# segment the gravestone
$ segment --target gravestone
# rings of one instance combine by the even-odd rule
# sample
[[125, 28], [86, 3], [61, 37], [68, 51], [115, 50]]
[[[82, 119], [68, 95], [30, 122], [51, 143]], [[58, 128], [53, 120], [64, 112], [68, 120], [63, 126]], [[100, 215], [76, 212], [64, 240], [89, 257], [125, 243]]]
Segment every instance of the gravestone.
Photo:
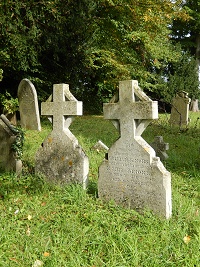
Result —
[[13, 146], [17, 138], [17, 130], [10, 122], [3, 113], [0, 117], [0, 166], [0, 170], [3, 171], [10, 172], [14, 172], [18, 175], [21, 173], [22, 169], [22, 163], [20, 159], [19, 160], [15, 151], [14, 151], [12, 146]]
[[53, 89], [53, 93], [46, 102], [42, 103], [41, 108], [41, 115], [51, 116], [51, 120], [53, 125], [53, 130], [45, 140], [39, 149], [36, 154], [36, 160], [35, 169], [36, 173], [44, 175], [48, 180], [56, 182], [60, 184], [67, 183], [78, 183], [83, 185], [83, 188], [86, 188], [88, 179], [88, 172], [89, 166], [88, 159], [78, 142], [78, 141], [68, 128], [73, 120], [75, 115], [82, 115], [82, 102], [76, 100], [76, 98], [70, 93], [68, 84], [54, 84]]
[[169, 144], [164, 142], [162, 136], [156, 136], [153, 142], [150, 144], [153, 149], [155, 150], [156, 154], [156, 156], [160, 158], [161, 161], [167, 160], [168, 158], [168, 154], [167, 156], [166, 150], [170, 149], [169, 148]]
[[115, 126], [120, 130], [120, 137], [110, 148], [104, 160], [99, 168], [98, 192], [100, 199], [107, 201], [114, 200], [115, 203], [124, 207], [134, 209], [141, 211], [147, 208], [151, 210], [155, 213], [166, 218], [170, 218], [172, 209], [171, 198], [171, 175], [165, 168], [153, 149], [141, 136], [142, 133], [151, 121], [158, 118], [158, 106], [156, 101], [151, 101], [139, 87], [137, 81], [128, 80], [119, 83], [119, 95], [118, 102], [104, 104], [104, 118], [112, 121]]
[[199, 105], [198, 101], [199, 103], [198, 99], [193, 99], [190, 103], [190, 105], [189, 110], [194, 112], [198, 112], [199, 110]]
[[172, 103], [171, 113], [170, 118], [170, 122], [172, 125], [181, 127], [183, 126], [187, 126], [189, 121], [188, 118], [189, 114], [189, 110], [190, 98], [188, 97], [188, 93], [184, 91], [182, 91], [177, 93], [175, 98], [173, 98]]
[[40, 117], [38, 105], [37, 93], [35, 88], [33, 84], [27, 79], [23, 79], [20, 83], [18, 87], [18, 95], [19, 105], [20, 119], [20, 123], [22, 128], [32, 130], [36, 130], [40, 131], [41, 130]]

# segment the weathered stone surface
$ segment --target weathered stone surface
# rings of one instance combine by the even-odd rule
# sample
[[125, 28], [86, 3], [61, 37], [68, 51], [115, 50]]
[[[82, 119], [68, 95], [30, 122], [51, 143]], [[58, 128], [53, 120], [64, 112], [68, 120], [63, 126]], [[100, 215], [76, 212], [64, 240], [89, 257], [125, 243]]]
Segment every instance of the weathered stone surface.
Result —
[[18, 87], [18, 98], [19, 102], [20, 120], [21, 127], [25, 129], [36, 130], [41, 130], [40, 117], [38, 105], [37, 93], [33, 84], [27, 79], [23, 79], [20, 83]]
[[169, 148], [169, 144], [164, 142], [162, 136], [156, 136], [154, 140], [151, 144], [151, 147], [155, 150], [156, 154], [156, 156], [160, 158], [161, 161], [167, 160], [168, 158], [168, 156], [166, 152]]
[[21, 160], [18, 159], [15, 152], [13, 151], [12, 146], [16, 139], [16, 134], [13, 130], [14, 128], [11, 124], [9, 120], [2, 114], [0, 117], [0, 170], [3, 171], [10, 172], [15, 172], [19, 175], [21, 173], [22, 169], [22, 164]]
[[158, 107], [156, 102], [150, 100], [139, 87], [137, 81], [123, 81], [119, 83], [119, 100], [115, 103], [104, 104], [104, 118], [113, 121], [114, 125], [120, 130], [120, 137], [111, 147], [108, 152], [106, 157], [99, 168], [98, 193], [100, 198], [107, 201], [114, 200], [117, 204], [140, 211], [146, 208], [151, 210], [155, 213], [168, 218], [171, 216], [172, 209], [171, 200], [171, 175], [165, 168], [159, 158], [155, 156], [155, 152], [151, 146], [140, 136], [151, 120], [158, 118]]
[[189, 111], [190, 110], [194, 112], [198, 112], [199, 110], [199, 105], [198, 101], [199, 103], [198, 99], [193, 99], [190, 103]]
[[172, 107], [171, 111], [170, 122], [172, 125], [181, 127], [182, 126], [187, 126], [189, 121], [188, 119], [189, 113], [189, 105], [191, 100], [190, 99], [187, 92], [182, 91], [178, 93], [177, 93], [176, 97], [172, 100]]
[[75, 115], [82, 115], [82, 102], [76, 100], [76, 98], [70, 93], [68, 84], [55, 84], [53, 87], [53, 94], [46, 102], [42, 103], [41, 110], [41, 115], [52, 116], [51, 120], [53, 124], [53, 130], [45, 140], [39, 149], [36, 154], [36, 163], [35, 167], [36, 173], [44, 175], [48, 180], [55, 181], [58, 183], [78, 183], [83, 185], [83, 189], [87, 187], [89, 163], [88, 159], [78, 142], [78, 141], [68, 128], [70, 125]]

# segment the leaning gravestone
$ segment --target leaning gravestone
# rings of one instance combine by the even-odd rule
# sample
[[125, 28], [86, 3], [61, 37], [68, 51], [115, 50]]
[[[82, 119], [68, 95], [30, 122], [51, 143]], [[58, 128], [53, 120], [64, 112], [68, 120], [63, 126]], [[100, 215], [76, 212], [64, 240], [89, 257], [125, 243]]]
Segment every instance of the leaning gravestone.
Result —
[[117, 204], [140, 211], [146, 208], [151, 210], [155, 213], [168, 218], [171, 216], [172, 209], [171, 198], [171, 175], [165, 168], [159, 158], [155, 156], [155, 152], [151, 146], [140, 136], [151, 120], [158, 118], [158, 109], [157, 102], [150, 100], [141, 90], [138, 86], [138, 82], [129, 80], [119, 82], [119, 98], [118, 102], [104, 104], [104, 119], [110, 119], [113, 123], [120, 131], [120, 138], [112, 145], [107, 154], [99, 169], [98, 193], [100, 198], [107, 201], [114, 200]]
[[83, 188], [86, 188], [89, 165], [88, 158], [78, 143], [78, 141], [68, 128], [70, 125], [75, 115], [82, 115], [82, 102], [76, 100], [76, 98], [70, 93], [68, 84], [54, 84], [53, 89], [53, 95], [45, 102], [41, 106], [41, 115], [51, 116], [51, 120], [53, 124], [53, 129], [42, 145], [36, 153], [36, 160], [35, 169], [36, 173], [44, 175], [47, 179], [61, 184], [66, 183], [78, 183], [83, 185]]
[[188, 93], [184, 91], [180, 91], [182, 92], [178, 92], [175, 98], [173, 98], [172, 102], [172, 106], [170, 118], [170, 123], [175, 126], [181, 126], [179, 127], [186, 126], [187, 126], [189, 121], [188, 122], [189, 110], [190, 98], [188, 97]]
[[1, 139], [0, 146], [0, 170], [2, 171], [15, 172], [19, 175], [21, 173], [22, 169], [22, 163], [20, 159], [19, 160], [16, 153], [13, 149], [13, 145], [15, 144], [17, 138], [18, 132], [17, 130], [10, 122], [3, 113], [0, 117], [0, 141]]
[[37, 93], [33, 84], [27, 79], [23, 79], [20, 83], [18, 87], [18, 98], [19, 102], [20, 120], [21, 127], [25, 129], [34, 130], [41, 130], [40, 117], [38, 105]]

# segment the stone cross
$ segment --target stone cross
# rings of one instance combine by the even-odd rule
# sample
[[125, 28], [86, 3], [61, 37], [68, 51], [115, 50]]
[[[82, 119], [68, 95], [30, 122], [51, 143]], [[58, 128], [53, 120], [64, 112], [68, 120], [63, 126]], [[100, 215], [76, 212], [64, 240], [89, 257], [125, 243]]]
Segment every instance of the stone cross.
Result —
[[53, 87], [53, 95], [49, 100], [52, 98], [53, 102], [48, 101], [41, 104], [41, 114], [43, 115], [52, 116], [53, 118], [53, 130], [57, 131], [62, 131], [66, 128], [68, 128], [65, 123], [67, 119], [63, 116], [68, 116], [82, 115], [82, 102], [76, 100], [76, 99], [71, 93], [69, 90], [69, 85], [67, 84], [54, 84]]
[[107, 201], [113, 200], [115, 203], [128, 208], [132, 208], [139, 211], [143, 211], [145, 209], [149, 209], [163, 217], [168, 218], [171, 216], [171, 175], [165, 168], [160, 160], [156, 155], [154, 149], [140, 136], [151, 120], [158, 118], [158, 106], [156, 101], [151, 101], [139, 87], [137, 81], [128, 80], [119, 83], [119, 97], [114, 97], [114, 102], [104, 104], [104, 118], [111, 120], [120, 133], [120, 137], [109, 149], [104, 160], [99, 168], [98, 190], [98, 194], [101, 199]]
[[156, 152], [156, 156], [160, 158], [161, 160], [162, 161], [168, 159], [168, 154], [167, 156], [166, 150], [170, 149], [169, 148], [169, 143], [165, 143], [162, 136], [156, 136], [154, 140], [155, 141], [151, 143], [151, 145], [155, 151]]
[[82, 102], [76, 100], [69, 90], [69, 84], [55, 84], [53, 87], [53, 93], [46, 102], [42, 103], [41, 110], [42, 115], [51, 116], [51, 120], [53, 125], [53, 129], [37, 152], [36, 157], [35, 172], [43, 175], [49, 180], [56, 182], [57, 184], [70, 183], [77, 183], [82, 184], [84, 190], [87, 186], [89, 165], [88, 159], [78, 142], [78, 141], [68, 128], [70, 125], [75, 115], [82, 115]]
[[[116, 124], [116, 120], [119, 120], [121, 127], [118, 127], [121, 134], [121, 138], [125, 139], [129, 138], [133, 138], [136, 136], [140, 136], [149, 123], [150, 123], [151, 119], [158, 119], [158, 112], [156, 108], [157, 106], [157, 102], [153, 101], [145, 95], [142, 91], [138, 89], [138, 82], [134, 80], [129, 83], [119, 82], [119, 101], [116, 103], [110, 103], [104, 104], [104, 118], [114, 120], [114, 125]], [[142, 100], [136, 102], [136, 98]], [[123, 125], [127, 125], [124, 128]]]

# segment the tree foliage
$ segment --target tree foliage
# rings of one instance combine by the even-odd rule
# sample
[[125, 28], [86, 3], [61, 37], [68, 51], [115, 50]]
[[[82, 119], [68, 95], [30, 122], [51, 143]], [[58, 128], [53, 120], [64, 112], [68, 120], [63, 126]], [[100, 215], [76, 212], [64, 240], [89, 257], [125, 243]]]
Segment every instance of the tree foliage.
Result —
[[171, 30], [169, 26], [175, 18], [186, 21], [188, 17], [177, 1], [175, 4], [168, 0], [122, 0], [82, 0], [76, 1], [68, 0], [64, 1], [58, 0], [47, 1], [41, 0], [21, 0], [17, 1], [7, 0], [0, 4], [0, 13], [1, 17], [0, 26], [0, 66], [4, 71], [4, 78], [2, 82], [2, 88], [11, 90], [14, 94], [18, 84], [22, 78], [29, 78], [36, 86], [40, 99], [52, 92], [52, 83], [69, 83], [72, 92], [89, 107], [98, 109], [102, 102], [109, 98], [117, 87], [119, 80], [128, 79], [137, 79], [145, 90], [161, 95], [164, 89], [162, 76], [169, 63], [177, 61], [180, 56], [180, 49], [173, 45], [169, 37]]
[[176, 95], [177, 92], [182, 91], [186, 91], [191, 99], [198, 99], [200, 93], [198, 89], [199, 88], [198, 75], [198, 68], [196, 63], [196, 59], [193, 57], [188, 53], [183, 52], [183, 54], [179, 61], [175, 63], [171, 66], [167, 88], [168, 91], [166, 95], [165, 100], [171, 103], [172, 97]]

